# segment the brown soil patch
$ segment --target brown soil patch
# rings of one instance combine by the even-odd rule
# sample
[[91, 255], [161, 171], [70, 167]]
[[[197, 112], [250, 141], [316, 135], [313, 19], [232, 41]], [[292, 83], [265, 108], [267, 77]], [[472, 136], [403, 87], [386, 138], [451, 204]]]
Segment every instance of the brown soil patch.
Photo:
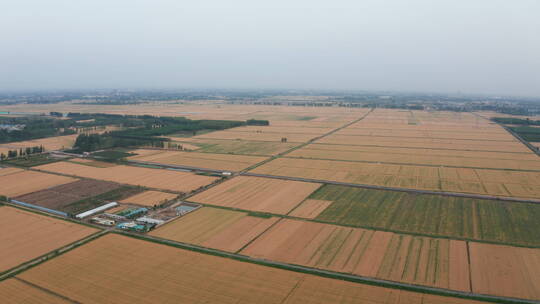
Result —
[[102, 181], [84, 179], [70, 183], [31, 193], [14, 198], [23, 202], [34, 204], [48, 208], [57, 210], [61, 210], [66, 206], [74, 202], [90, 197], [94, 196], [119, 188], [120, 184]]

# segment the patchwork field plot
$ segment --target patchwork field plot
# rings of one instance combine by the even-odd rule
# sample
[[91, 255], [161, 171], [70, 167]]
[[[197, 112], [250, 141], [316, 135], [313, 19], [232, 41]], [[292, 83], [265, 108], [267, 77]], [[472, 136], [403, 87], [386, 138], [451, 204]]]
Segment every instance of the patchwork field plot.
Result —
[[[246, 155], [262, 155], [269, 156], [278, 154], [286, 151], [297, 145], [296, 143], [268, 142], [260, 141], [226, 140], [205, 140], [189, 139], [188, 144], [197, 145], [198, 147], [197, 152], [217, 153], [226, 153]], [[179, 139], [179, 140], [178, 144], [183, 145], [187, 142]]]
[[486, 140], [495, 141], [499, 141], [516, 142], [516, 139], [509, 133], [501, 129], [501, 132], [492, 132], [488, 133], [482, 132], [467, 132], [467, 130], [460, 129], [454, 130], [444, 130], [416, 129], [387, 128], [377, 128], [361, 127], [363, 122], [361, 122], [339, 131], [334, 134], [343, 135], [370, 136], [379, 137], [397, 137], [398, 142], [399, 141], [410, 138], [422, 138], [445, 139], [456, 139], [477, 140], [482, 141]]
[[540, 197], [540, 172], [512, 171], [501, 170], [437, 167], [356, 162], [283, 158], [278, 158], [254, 169], [250, 172], [262, 174], [334, 181], [401, 188], [481, 194], [509, 197], [536, 198]]
[[83, 165], [67, 162], [59, 162], [35, 167], [41, 170], [64, 174], [109, 181], [128, 184], [138, 186], [182, 192], [188, 192], [209, 184], [218, 178], [207, 176], [197, 175], [192, 173], [167, 170], [118, 165], [110, 168], [101, 168]]
[[162, 192], [156, 191], [145, 191], [135, 195], [122, 200], [120, 202], [124, 203], [140, 205], [146, 206], [150, 206], [150, 207], [159, 205], [163, 203], [164, 201], [171, 200], [177, 197], [177, 195], [169, 193]]
[[23, 303], [28, 304], [70, 304], [71, 302], [50, 293], [34, 287], [17, 279], [8, 279], [0, 282], [0, 297], [2, 298], [2, 302], [8, 304], [19, 304]]
[[471, 272], [473, 291], [479, 293], [536, 300], [540, 299], [540, 271], [540, 249], [533, 249], [475, 243], [470, 243]]
[[283, 219], [247, 247], [242, 253], [250, 256], [365, 276], [464, 291], [469, 291], [469, 274], [466, 243], [462, 241], [417, 237], [386, 232], [336, 226], [311, 222]]
[[515, 203], [500, 201], [484, 200], [434, 195], [426, 195], [389, 191], [364, 189], [332, 185], [325, 185], [309, 197], [323, 201], [332, 200], [334, 201], [315, 218], [322, 221], [347, 225], [381, 228], [390, 230], [458, 238], [464, 238], [521, 245], [540, 246], [540, 205], [536, 204]]
[[266, 218], [250, 216], [246, 213], [214, 208], [205, 207], [160, 227], [150, 233], [151, 235], [182, 242], [214, 248], [226, 251], [235, 252], [239, 250], [245, 245], [278, 221], [278, 218]]
[[63, 211], [65, 207], [80, 200], [107, 192], [121, 187], [121, 185], [114, 183], [102, 181], [84, 179], [39, 191], [16, 197], [15, 199], [23, 202], [37, 205], [52, 209]]
[[239, 176], [225, 182], [209, 189], [190, 198], [189, 200], [195, 202], [248, 210], [273, 213], [278, 214], [286, 214], [301, 202], [314, 191], [321, 186], [321, 184], [254, 177]]
[[315, 218], [329, 206], [334, 202], [327, 200], [307, 199], [301, 203], [296, 209], [289, 213], [290, 216], [292, 216], [311, 219]]
[[40, 256], [58, 248], [83, 238], [98, 231], [96, 229], [29, 212], [10, 207], [0, 207], [0, 229], [2, 232], [0, 235], [0, 272], [5, 271], [18, 265]]
[[282, 138], [286, 138], [288, 142], [295, 142], [297, 143], [306, 142], [314, 138], [320, 136], [316, 134], [292, 133], [283, 133], [261, 132], [237, 132], [226, 130], [222, 131], [218, 131], [196, 136], [193, 138], [200, 139], [223, 139], [234, 140], [257, 141], [262, 141], [281, 142]]
[[246, 126], [233, 128], [227, 130], [233, 132], [239, 132], [262, 133], [271, 133], [288, 134], [292, 133], [303, 134], [312, 134], [321, 135], [330, 132], [335, 128], [329, 127], [304, 127], [282, 126], [275, 126], [271, 125], [269, 126]]
[[[117, 235], [109, 234], [18, 275], [21, 278], [31, 283], [82, 303], [91, 303], [110, 302], [122, 304], [135, 303], [180, 303], [202, 302], [223, 303], [326, 303], [338, 301], [345, 303], [365, 303], [372, 304], [381, 303], [382, 298], [397, 304], [443, 303], [445, 304], [478, 303], [473, 301], [403, 291], [324, 278], [207, 255], [147, 242]], [[87, 288], [88, 282], [92, 282], [92, 288]]]
[[414, 154], [383, 153], [371, 152], [349, 151], [337, 150], [342, 146], [338, 146], [335, 150], [330, 151], [326, 149], [317, 149], [317, 145], [312, 145], [296, 150], [286, 156], [319, 159], [325, 159], [355, 161], [395, 163], [400, 164], [414, 164], [438, 166], [470, 167], [475, 168], [509, 169], [522, 170], [540, 170], [540, 162], [537, 156], [532, 153], [513, 153], [526, 158], [527, 156], [536, 157], [529, 160], [519, 159], [488, 159], [481, 157], [470, 158], [461, 156], [434, 156]]
[[204, 153], [194, 152], [167, 151], [163, 150], [146, 150], [141, 149], [132, 151], [132, 152], [139, 155], [128, 157], [129, 160], [143, 161], [171, 165], [176, 165], [201, 168], [234, 171], [239, 171], [262, 161], [266, 159], [267, 157], [241, 155], [221, 154]]
[[318, 143], [331, 144], [365, 145], [404, 148], [402, 147], [417, 148], [442, 149], [472, 150], [477, 151], [512, 152], [529, 152], [528, 148], [518, 141], [513, 142], [507, 141], [486, 141], [472, 140], [450, 139], [413, 138], [403, 138], [368, 136], [345, 135], [333, 134], [315, 141]]
[[[13, 173], [0, 176], [0, 194], [10, 197], [14, 197], [52, 187], [76, 181], [78, 179], [32, 171], [22, 171], [12, 170]], [[5, 168], [0, 171], [6, 170]]]
[[530, 152], [495, 152], [483, 151], [437, 149], [409, 148], [385, 147], [339, 144], [310, 144], [300, 150], [306, 149], [311, 150], [324, 151], [327, 156], [326, 158], [334, 158], [334, 151], [338, 153], [345, 152], [352, 152], [362, 154], [364, 153], [384, 155], [388, 154], [393, 155], [405, 155], [405, 157], [411, 157], [411, 155], [425, 156], [441, 158], [454, 157], [499, 160], [513, 160], [538, 161], [538, 156]]

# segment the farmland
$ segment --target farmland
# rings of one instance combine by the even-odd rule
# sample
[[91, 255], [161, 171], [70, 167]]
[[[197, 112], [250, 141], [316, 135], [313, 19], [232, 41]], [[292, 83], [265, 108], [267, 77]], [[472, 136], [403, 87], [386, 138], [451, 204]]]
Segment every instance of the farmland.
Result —
[[71, 204], [86, 198], [101, 194], [119, 188], [119, 184], [108, 182], [93, 180], [79, 180], [74, 182], [69, 183], [30, 193], [22, 196], [15, 197], [15, 199], [26, 203], [34, 204], [51, 209], [63, 211]]
[[120, 201], [122, 203], [134, 204], [139, 205], [152, 207], [153, 206], [161, 205], [165, 201], [171, 200], [177, 197], [177, 195], [169, 193], [162, 192], [156, 191], [144, 191], [144, 192], [131, 196]]
[[193, 138], [200, 139], [221, 139], [234, 140], [257, 141], [263, 141], [278, 142], [282, 141], [282, 138], [286, 138], [288, 142], [295, 142], [297, 143], [306, 142], [318, 136], [319, 135], [307, 133], [284, 133], [262, 132], [236, 132], [228, 130], [218, 131], [201, 135], [196, 136]]
[[172, 138], [173, 140], [177, 140], [177, 144], [184, 146], [186, 144], [198, 146], [197, 152], [217, 153], [226, 154], [257, 155], [269, 156], [284, 152], [297, 145], [298, 144], [292, 143], [273, 142], [255, 141], [231, 140], [218, 140], [182, 139], [176, 139]]
[[236, 252], [276, 222], [278, 218], [266, 218], [250, 216], [247, 213], [214, 208], [205, 207], [165, 225], [151, 232], [151, 235], [173, 240], [232, 252]]
[[266, 157], [239, 155], [190, 152], [156, 150], [144, 150], [140, 149], [131, 151], [139, 155], [128, 157], [128, 160], [150, 162], [169, 165], [175, 165], [213, 169], [235, 171], [239, 171], [253, 165], [266, 159]]
[[0, 282], [0, 298], [2, 298], [4, 303], [10, 303], [17, 304], [21, 303], [50, 304], [68, 304], [72, 302], [62, 299], [62, 298], [32, 286], [17, 279], [8, 279]]
[[291, 216], [303, 218], [307, 218], [311, 219], [315, 218], [322, 212], [334, 202], [327, 200], [307, 199], [291, 212], [288, 214]]
[[156, 169], [119, 165], [107, 168], [102, 168], [68, 162], [58, 162], [36, 167], [38, 169], [45, 171], [108, 181], [152, 188], [181, 192], [188, 192], [211, 183], [217, 179], [215, 177], [196, 175], [192, 173]]
[[[494, 155], [501, 154], [500, 158], [485, 158], [480, 155], [476, 157], [463, 157], [461, 152], [459, 156], [454, 150], [453, 156], [431, 155], [424, 155], [418, 154], [418, 149], [414, 149], [417, 154], [409, 153], [396, 153], [364, 152], [359, 149], [352, 149], [348, 146], [332, 145], [332, 150], [326, 149], [318, 149], [318, 145], [310, 145], [288, 154], [288, 156], [293, 157], [354, 161], [371, 162], [381, 162], [399, 164], [414, 164], [436, 166], [445, 166], [458, 167], [504, 169], [525, 170], [535, 170], [540, 171], [540, 164], [533, 153], [514, 153], [511, 159], [504, 159], [505, 153], [501, 152], [499, 153], [490, 152]], [[489, 152], [481, 152], [478, 154], [489, 153]]]
[[517, 204], [501, 201], [496, 201], [444, 196], [415, 194], [400, 192], [364, 189], [330, 185], [326, 185], [309, 197], [318, 200], [331, 200], [331, 204], [315, 218], [325, 222], [356, 226], [372, 227], [406, 232], [458, 238], [463, 238], [523, 245], [540, 246], [540, 225], [537, 220], [540, 216], [540, 205], [523, 203]]
[[[463, 292], [465, 297], [487, 295], [539, 300], [540, 238], [540, 205], [524, 200], [540, 200], [540, 166], [539, 157], [500, 126], [473, 113], [349, 107], [347, 101], [339, 106], [282, 106], [229, 104], [223, 101], [172, 101], [131, 105], [97, 105], [69, 103], [32, 106], [32, 111], [104, 112], [118, 114], [168, 116], [243, 122], [250, 119], [269, 120], [269, 126], [241, 126], [223, 130], [199, 129], [153, 135], [166, 144], [130, 144], [71, 159], [35, 166], [27, 170], [15, 168], [0, 168], [0, 195], [70, 213], [117, 200], [121, 205], [106, 211], [112, 213], [139, 206], [151, 207], [144, 220], [132, 218], [130, 224], [143, 225], [145, 220], [164, 220], [147, 232], [121, 232], [112, 223], [98, 238], [0, 282], [0, 296], [26, 291], [31, 302], [43, 289], [76, 302], [153, 303], [203, 302], [232, 303], [473, 303], [456, 297], [438, 297], [428, 293], [454, 291]], [[0, 208], [0, 222], [5, 221], [0, 259], [7, 269], [92, 234], [94, 229], [4, 206]], [[189, 170], [166, 169], [167, 165], [233, 172], [230, 177]], [[391, 289], [332, 279], [323, 276], [355, 281], [383, 280]], [[204, 205], [186, 215], [176, 206]], [[353, 187], [328, 184], [334, 181], [358, 185]], [[161, 126], [148, 124], [145, 129], [151, 133]], [[399, 283], [423, 293], [406, 292]], [[99, 214], [98, 217], [117, 219], [114, 215]], [[452, 193], [427, 194], [421, 190]], [[88, 216], [82, 222], [98, 221]], [[27, 257], [14, 251], [28, 251]], [[15, 110], [17, 105], [0, 107]]]
[[2, 169], [0, 172], [4, 170], [10, 170], [11, 174], [8, 173], [4, 175], [0, 176], [0, 194], [10, 197], [14, 197], [52, 187], [76, 181], [78, 179], [55, 175], [32, 171], [19, 171], [19, 169], [12, 170], [10, 169]]
[[286, 214], [296, 206], [314, 191], [322, 184], [253, 177], [240, 176], [234, 178], [190, 198], [189, 200], [195, 202], [214, 205], [247, 210], [265, 212], [277, 214]]
[[540, 299], [540, 273], [536, 270], [540, 265], [540, 249], [518, 248], [514, 247], [474, 243], [470, 243], [471, 267], [471, 275], [473, 282], [473, 291], [479, 293], [490, 294], [511, 297], [531, 299], [536, 300]]
[[[478, 303], [473, 301], [454, 298], [450, 298], [359, 284], [325, 278], [252, 264], [193, 252], [112, 234], [105, 236], [45, 263], [18, 275], [21, 279], [81, 303], [95, 302], [134, 303], [178, 302], [253, 303], [329, 303], [326, 301], [338, 301], [370, 303], [379, 303], [382, 298], [394, 299], [394, 303], [443, 303], [447, 304]], [[88, 282], [92, 282], [92, 288], [87, 288]]]
[[469, 150], [484, 151], [507, 152], [529, 152], [528, 148], [516, 141], [512, 142], [502, 141], [481, 141], [465, 139], [449, 139], [415, 138], [383, 137], [377, 136], [365, 136], [333, 134], [316, 141], [317, 143], [332, 144], [340, 144], [347, 143], [351, 145], [364, 145], [403, 148], [407, 147], [412, 148], [439, 149], [450, 149]]
[[339, 161], [278, 158], [251, 171], [253, 173], [332, 181], [391, 187], [479, 194], [484, 194], [498, 196], [530, 198], [536, 198], [540, 196], [540, 172], [498, 170], [423, 166], [386, 164]]
[[282, 220], [242, 251], [245, 255], [312, 267], [390, 280], [445, 288], [464, 291], [469, 291], [467, 252], [465, 242], [461, 241], [408, 236], [385, 232], [343, 227], [297, 220]]
[[2, 272], [61, 247], [85, 237], [97, 231], [96, 229], [56, 219], [46, 216], [20, 210], [16, 208], [8, 207], [0, 207], [0, 229], [2, 232], [0, 235], [0, 272]]

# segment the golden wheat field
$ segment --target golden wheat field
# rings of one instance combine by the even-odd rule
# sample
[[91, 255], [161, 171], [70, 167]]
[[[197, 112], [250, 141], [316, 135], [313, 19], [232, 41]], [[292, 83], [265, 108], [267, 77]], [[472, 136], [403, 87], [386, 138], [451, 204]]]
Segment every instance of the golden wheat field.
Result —
[[283, 121], [303, 121], [327, 123], [352, 121], [368, 111], [368, 109], [354, 108], [315, 107], [293, 106], [247, 105], [224, 104], [216, 101], [206, 102], [188, 102], [182, 103], [166, 102], [155, 102], [132, 105], [97, 105], [73, 101], [45, 105], [35, 104], [30, 107], [18, 104], [0, 106], [0, 111], [47, 114], [52, 111], [86, 113], [102, 113], [128, 115], [151, 115], [181, 117], [193, 119], [243, 120], [252, 119], [267, 119], [274, 122]]
[[160, 169], [155, 169], [138, 167], [121, 165], [105, 168], [67, 162], [57, 162], [35, 167], [37, 169], [57, 173], [110, 181], [138, 186], [181, 192], [188, 192], [209, 184], [215, 181], [218, 178], [207, 176], [198, 175], [191, 173]]
[[[297, 143], [260, 141], [229, 140], [215, 139], [178, 138], [170, 137], [173, 144], [181, 145], [185, 149], [197, 150], [197, 152], [220, 153], [265, 156], [270, 156], [282, 153], [298, 145]], [[191, 149], [190, 146], [197, 147]]]
[[238, 176], [192, 197], [188, 200], [195, 202], [220, 206], [279, 214], [286, 214], [301, 202], [313, 192], [321, 186], [322, 184], [255, 177]]
[[3, 303], [10, 304], [18, 304], [22, 303], [29, 304], [68, 304], [73, 302], [71, 302], [48, 292], [35, 287], [19, 279], [11, 278], [0, 282], [0, 297]]
[[215, 208], [205, 207], [166, 224], [151, 232], [151, 235], [163, 238], [222, 250], [226, 251], [235, 252], [239, 250], [276, 222], [279, 218], [265, 218], [250, 216], [244, 212], [233, 211]]
[[[76, 181], [78, 180], [74, 178], [39, 172], [15, 169], [10, 171], [13, 173], [0, 176], [0, 194], [9, 197], [14, 197], [60, 185]], [[2, 169], [1, 172], [9, 169]]]
[[[405, 157], [418, 156], [444, 159], [448, 157], [454, 158], [477, 159], [504, 160], [538, 161], [538, 156], [530, 151], [524, 152], [497, 152], [483, 151], [463, 150], [451, 149], [453, 150], [437, 149], [415, 148], [383, 147], [340, 144], [310, 144], [298, 150], [304, 150], [304, 149], [320, 151], [325, 151], [325, 155], [331, 158], [334, 152], [338, 153], [345, 152], [352, 152], [360, 154], [366, 153], [371, 154], [378, 154], [383, 156], [390, 155], [402, 155]], [[292, 153], [287, 155], [293, 155]]]
[[305, 199], [302, 203], [289, 213], [290, 216], [298, 217], [302, 218], [313, 219], [315, 218], [323, 211], [333, 203], [333, 201], [325, 200], [309, 199]]
[[486, 140], [494, 141], [515, 142], [516, 140], [511, 134], [501, 129], [501, 132], [494, 132], [486, 133], [478, 132], [472, 133], [465, 130], [437, 130], [421, 129], [419, 130], [395, 128], [397, 129], [365, 128], [358, 128], [350, 127], [337, 131], [336, 134], [343, 135], [369, 136], [380, 137], [397, 137], [397, 140], [413, 138], [452, 139], [477, 140], [483, 141]]
[[362, 145], [387, 147], [406, 148], [443, 149], [471, 150], [476, 151], [507, 152], [514, 152], [529, 153], [530, 151], [527, 147], [517, 141], [484, 141], [457, 139], [443, 139], [421, 138], [400, 138], [373, 136], [343, 135], [333, 134], [317, 140], [315, 143], [334, 144]]
[[473, 291], [477, 293], [536, 300], [540, 299], [540, 272], [536, 271], [540, 268], [540, 249], [514, 247], [498, 245], [475, 243], [470, 242], [471, 276], [473, 283]]
[[540, 198], [540, 172], [458, 168], [407, 165], [321, 160], [278, 158], [252, 170], [253, 173], [313, 179], [402, 188], [407, 188], [440, 191], [444, 191], [530, 198]]
[[262, 161], [268, 157], [251, 156], [245, 155], [217, 154], [211, 153], [188, 152], [157, 150], [150, 150], [138, 149], [131, 152], [138, 154], [139, 155], [128, 157], [129, 160], [149, 162], [170, 165], [174, 165], [192, 167], [221, 170], [239, 171]]
[[[19, 278], [78, 302], [87, 303], [93, 302], [134, 303], [189, 303], [193, 302], [220, 303], [328, 303], [328, 301], [340, 301], [346, 303], [364, 303], [373, 304], [380, 303], [381, 299], [386, 299], [387, 303], [401, 304], [442, 303], [447, 304], [478, 303], [470, 300], [437, 296], [359, 284], [319, 277], [202, 254], [113, 234], [109, 234], [18, 275]], [[88, 288], [88, 282], [92, 282], [92, 288]]]
[[469, 271], [466, 244], [462, 241], [402, 235], [388, 232], [376, 231], [303, 221], [283, 219], [241, 252], [250, 256], [272, 260], [370, 277], [463, 291], [469, 291]]
[[46, 216], [26, 211], [11, 207], [4, 206], [0, 208], [0, 229], [2, 232], [0, 235], [0, 272], [4, 271], [54, 250], [83, 238], [99, 230]]
[[[429, 156], [409, 154], [366, 152], [336, 150], [316, 149], [316, 146], [312, 145], [291, 152], [286, 156], [317, 159], [325, 159], [353, 161], [374, 162], [405, 164], [414, 164], [436, 166], [466, 167], [473, 168], [508, 169], [523, 170], [536, 170], [540, 171], [540, 161], [537, 159], [526, 160], [522, 159], [501, 159], [471, 158], [460, 156]], [[524, 156], [530, 155], [537, 158], [533, 153], [528, 154], [524, 154]], [[523, 155], [519, 153], [517, 156]]]
[[24, 169], [17, 168], [13, 167], [2, 167], [4, 168], [0, 168], [0, 176], [4, 176], [20, 172], [24, 171]]
[[236, 132], [228, 130], [222, 130], [195, 136], [194, 138], [199, 139], [220, 139], [235, 140], [258, 141], [262, 141], [281, 142], [284, 137], [287, 142], [294, 142], [299, 143], [306, 142], [314, 138], [320, 136], [315, 134], [293, 133], [256, 132]]

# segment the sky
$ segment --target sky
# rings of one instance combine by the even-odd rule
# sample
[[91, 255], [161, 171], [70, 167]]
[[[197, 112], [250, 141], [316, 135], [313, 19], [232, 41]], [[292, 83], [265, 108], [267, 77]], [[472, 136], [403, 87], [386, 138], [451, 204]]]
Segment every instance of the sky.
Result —
[[0, 4], [0, 90], [85, 89], [119, 88], [144, 89], [179, 88], [384, 90], [391, 91], [465, 93], [524, 96], [540, 96], [540, 0], [354, 0], [274, 0], [270, 1], [210, 0], [65, 0], [7, 0]]

